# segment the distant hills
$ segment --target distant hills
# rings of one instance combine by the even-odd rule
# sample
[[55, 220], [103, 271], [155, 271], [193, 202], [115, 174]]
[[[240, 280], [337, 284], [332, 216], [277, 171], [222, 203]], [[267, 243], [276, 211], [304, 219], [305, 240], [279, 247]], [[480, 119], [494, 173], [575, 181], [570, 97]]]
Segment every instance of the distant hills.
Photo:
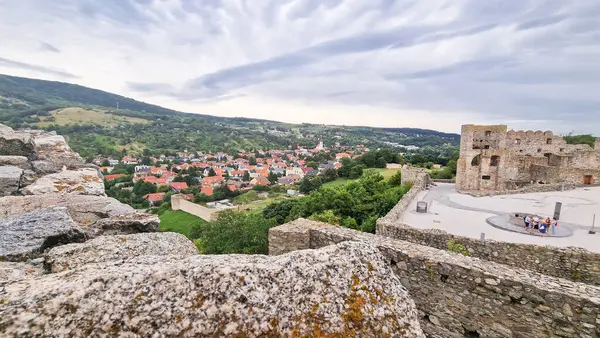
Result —
[[15, 127], [34, 127], [55, 130], [70, 137], [70, 145], [85, 156], [93, 156], [101, 154], [112, 155], [128, 152], [171, 152], [187, 150], [208, 151], [233, 151], [242, 148], [247, 150], [304, 146], [314, 147], [319, 140], [329, 144], [351, 145], [360, 143], [372, 147], [395, 147], [399, 145], [438, 146], [445, 144], [458, 145], [460, 135], [424, 129], [408, 128], [389, 128], [355, 127], [303, 124], [293, 124], [248, 118], [229, 118], [180, 112], [119, 95], [74, 84], [17, 77], [0, 74], [0, 122]]

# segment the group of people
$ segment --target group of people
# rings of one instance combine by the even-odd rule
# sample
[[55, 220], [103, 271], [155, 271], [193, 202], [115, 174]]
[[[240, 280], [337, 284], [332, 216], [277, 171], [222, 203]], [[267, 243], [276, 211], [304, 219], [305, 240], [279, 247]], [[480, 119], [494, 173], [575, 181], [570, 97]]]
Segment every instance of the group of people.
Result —
[[537, 230], [543, 237], [547, 232], [550, 227], [551, 235], [555, 235], [555, 230], [558, 225], [557, 219], [553, 217], [552, 220], [548, 217], [543, 221], [537, 216], [528, 215], [524, 217], [525, 230], [529, 232], [533, 232]]

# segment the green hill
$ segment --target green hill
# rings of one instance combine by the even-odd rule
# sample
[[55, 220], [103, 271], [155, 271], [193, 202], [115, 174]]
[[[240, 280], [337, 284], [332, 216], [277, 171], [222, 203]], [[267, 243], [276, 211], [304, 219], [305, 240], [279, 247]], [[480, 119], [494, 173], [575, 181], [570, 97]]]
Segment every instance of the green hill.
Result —
[[296, 146], [313, 147], [321, 140], [327, 145], [338, 143], [343, 146], [361, 144], [371, 148], [387, 147], [392, 148], [402, 145], [430, 146], [437, 147], [446, 144], [457, 147], [460, 135], [421, 129], [397, 128], [350, 127], [307, 124], [292, 124], [248, 118], [229, 118], [185, 113], [142, 102], [122, 96], [74, 84], [17, 77], [0, 74], [0, 122], [15, 127], [28, 127], [54, 130], [69, 137], [69, 144], [86, 158], [98, 155], [119, 156], [124, 153], [167, 154], [185, 150], [209, 152], [285, 148]]

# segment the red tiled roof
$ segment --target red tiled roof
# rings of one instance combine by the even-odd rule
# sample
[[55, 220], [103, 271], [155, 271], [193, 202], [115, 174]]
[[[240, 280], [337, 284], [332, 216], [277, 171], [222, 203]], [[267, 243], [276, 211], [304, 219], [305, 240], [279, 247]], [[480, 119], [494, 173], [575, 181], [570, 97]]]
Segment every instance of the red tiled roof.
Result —
[[186, 182], [172, 182], [169, 186], [178, 191], [183, 190], [188, 188], [188, 186]]
[[156, 202], [161, 201], [164, 199], [165, 195], [166, 194], [162, 192], [160, 193], [154, 193], [148, 194], [144, 196], [144, 199], [148, 199], [151, 202]]
[[256, 173], [263, 177], [268, 177], [269, 173], [269, 170], [267, 169], [255, 169]]
[[156, 183], [158, 179], [154, 176], [146, 176], [143, 180], [144, 182], [151, 183]]
[[301, 168], [303, 172], [304, 173], [306, 173], [315, 170], [311, 167], [304, 167], [306, 168]]
[[201, 193], [206, 195], [209, 196], [213, 195], [213, 188], [210, 186], [203, 186], [201, 189]]
[[221, 176], [208, 176], [210, 177], [205, 177], [202, 179], [202, 183], [207, 184], [218, 183], [223, 181], [223, 177]]
[[194, 195], [192, 194], [182, 194], [183, 198], [187, 200], [192, 200], [194, 199]]
[[227, 188], [231, 191], [236, 191], [237, 189], [236, 185], [232, 184], [230, 185], [228, 185]]
[[114, 174], [110, 175], [105, 175], [104, 178], [105, 180], [109, 181], [122, 177], [127, 176], [124, 174]]
[[255, 183], [256, 181], [255, 185], [269, 185], [270, 183], [270, 182], [267, 178], [260, 176], [259, 176], [255, 178], [250, 182], [254, 181]]

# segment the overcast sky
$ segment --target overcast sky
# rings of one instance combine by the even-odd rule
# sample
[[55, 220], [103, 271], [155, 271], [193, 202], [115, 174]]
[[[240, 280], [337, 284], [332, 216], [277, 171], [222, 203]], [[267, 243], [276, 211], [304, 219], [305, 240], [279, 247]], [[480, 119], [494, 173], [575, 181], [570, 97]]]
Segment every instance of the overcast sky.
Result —
[[458, 133], [461, 123], [506, 124], [515, 129], [549, 129], [559, 132], [600, 133], [600, 0], [211, 0], [0, 0], [0, 73], [76, 83], [184, 111], [225, 116], [257, 117], [283, 121], [395, 127], [419, 127]]

